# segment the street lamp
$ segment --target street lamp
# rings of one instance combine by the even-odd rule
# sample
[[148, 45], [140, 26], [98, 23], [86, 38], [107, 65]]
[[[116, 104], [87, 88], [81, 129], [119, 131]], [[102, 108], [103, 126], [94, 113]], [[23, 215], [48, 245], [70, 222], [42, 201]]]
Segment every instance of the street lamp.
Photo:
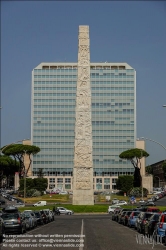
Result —
[[157, 176], [153, 176], [156, 177], [159, 179], [159, 189], [160, 187], [160, 178]]
[[148, 138], [140, 137], [140, 139], [147, 140], [154, 142], [158, 144], [164, 148], [166, 151], [166, 147], [164, 146], [160, 143], [154, 140]]
[[[153, 142], [159, 145], [165, 149], [166, 151], [166, 147], [160, 143], [154, 140], [148, 138], [140, 137], [140, 139], [148, 140]], [[159, 178], [159, 188], [160, 186], [160, 178], [158, 176], [154, 176], [158, 178]], [[164, 106], [166, 106], [165, 104]]]
[[[26, 169], [24, 169], [24, 204], [25, 206], [26, 193], [26, 179], [27, 173]], [[26, 153], [26, 149], [24, 152], [24, 156]], [[24, 167], [25, 168], [25, 164]]]
[[163, 107], [166, 107], [166, 105], [163, 105]]

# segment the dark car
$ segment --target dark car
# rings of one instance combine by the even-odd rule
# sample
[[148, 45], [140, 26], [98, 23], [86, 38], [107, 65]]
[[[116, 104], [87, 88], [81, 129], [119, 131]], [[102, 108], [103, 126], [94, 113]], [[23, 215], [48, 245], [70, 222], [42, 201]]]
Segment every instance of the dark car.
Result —
[[156, 225], [159, 221], [160, 213], [154, 213], [149, 219], [147, 223], [145, 225], [145, 230], [144, 230], [146, 235], [150, 236], [148, 235], [153, 235], [154, 229]]
[[15, 199], [17, 203], [18, 203], [21, 204], [19, 203], [23, 204], [25, 202], [23, 200], [16, 198], [18, 199]]
[[128, 211], [130, 209], [126, 209], [124, 208], [122, 209], [121, 209], [117, 215], [116, 221], [119, 222], [120, 220], [121, 215], [124, 211]]
[[26, 225], [24, 220], [21, 216], [20, 213], [6, 213], [2, 214], [1, 218], [3, 219], [4, 223], [4, 232], [5, 234], [12, 233], [19, 233], [24, 234], [22, 233], [26, 232]]
[[127, 224], [128, 226], [128, 221], [129, 217], [132, 212], [133, 211], [126, 211], [123, 218], [122, 219], [122, 224], [126, 226]]
[[7, 206], [1, 210], [3, 211], [1, 212], [6, 213], [19, 213], [18, 208], [14, 206]]
[[43, 225], [44, 223], [43, 217], [40, 211], [34, 211], [35, 216], [37, 220], [37, 224], [39, 225]]
[[137, 231], [140, 233], [145, 233], [145, 224], [147, 224], [149, 219], [153, 214], [152, 212], [141, 212], [139, 216], [137, 217], [140, 219], [137, 219]]
[[60, 215], [60, 212], [58, 208], [56, 208], [54, 212], [54, 215]]
[[122, 224], [120, 223], [122, 223], [124, 218], [127, 211], [124, 211], [120, 213], [119, 212], [118, 223]]
[[45, 224], [49, 222], [49, 218], [47, 214], [44, 212], [46, 211], [40, 210], [41, 216], [42, 214], [43, 221]]
[[146, 202], [145, 205], [146, 206], [156, 206], [156, 204], [152, 201], [148, 201], [150, 202]]
[[114, 214], [114, 220], [118, 222], [118, 218], [119, 214], [122, 210], [123, 209], [117, 209], [115, 210], [113, 216]]
[[116, 221], [116, 218], [118, 213], [120, 209], [115, 209], [113, 213], [112, 214], [112, 220], [115, 221]]
[[0, 200], [0, 206], [3, 205], [7, 204], [6, 203], [5, 200], [1, 199]]
[[145, 206], [134, 209], [134, 211], [145, 212], [147, 211], [147, 207], [143, 207]]
[[4, 222], [2, 218], [0, 218], [0, 242], [2, 242], [4, 231]]

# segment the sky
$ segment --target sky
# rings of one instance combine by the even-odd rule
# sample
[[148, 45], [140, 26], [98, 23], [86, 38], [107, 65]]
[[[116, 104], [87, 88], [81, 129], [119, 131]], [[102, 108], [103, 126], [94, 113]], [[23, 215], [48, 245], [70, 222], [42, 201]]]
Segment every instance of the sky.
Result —
[[90, 33], [90, 58], [91, 62], [126, 62], [136, 70], [137, 92], [136, 96], [137, 110], [137, 138], [144, 137], [154, 141], [146, 140], [146, 150], [150, 155], [146, 160], [146, 166], [166, 159], [166, 108], [162, 107], [166, 104], [166, 1], [1, 1], [1, 108], [1, 146], [31, 137], [31, 77], [32, 71], [36, 66], [42, 62], [77, 62], [78, 44], [78, 25], [89, 25]]

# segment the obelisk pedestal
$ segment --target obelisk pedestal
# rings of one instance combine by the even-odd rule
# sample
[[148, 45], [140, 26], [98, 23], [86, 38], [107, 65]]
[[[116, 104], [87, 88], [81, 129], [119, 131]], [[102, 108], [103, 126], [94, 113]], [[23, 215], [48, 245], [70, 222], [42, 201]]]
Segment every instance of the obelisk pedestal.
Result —
[[73, 205], [94, 205], [93, 182], [93, 170], [92, 147], [92, 132], [91, 109], [91, 98], [90, 75], [90, 61], [89, 38], [89, 26], [79, 26], [79, 33], [78, 56], [78, 75], [77, 82], [76, 105], [76, 111], [75, 134], [74, 164], [73, 175]]

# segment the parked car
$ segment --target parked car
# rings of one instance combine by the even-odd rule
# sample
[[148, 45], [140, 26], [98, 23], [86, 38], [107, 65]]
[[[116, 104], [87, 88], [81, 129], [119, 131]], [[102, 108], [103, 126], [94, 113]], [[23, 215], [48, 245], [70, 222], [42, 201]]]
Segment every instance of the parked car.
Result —
[[34, 224], [36, 228], [38, 224], [36, 216], [34, 212], [35, 211], [31, 212], [30, 213], [33, 218], [34, 218], [34, 222], [36, 222]]
[[150, 202], [146, 202], [145, 205], [146, 206], [156, 206], [156, 204], [152, 201], [148, 201]]
[[69, 193], [66, 191], [62, 191], [58, 194], [63, 195], [67, 195]]
[[53, 217], [51, 212], [50, 209], [43, 209], [43, 211], [44, 211], [48, 218], [48, 222], [49, 222], [53, 221]]
[[42, 214], [43, 221], [45, 224], [49, 222], [49, 218], [45, 211], [41, 210], [40, 209], [41, 216]]
[[59, 209], [60, 214], [62, 214], [71, 215], [75, 213], [71, 210], [69, 210], [63, 207], [57, 207], [58, 211]]
[[121, 224], [125, 215], [127, 211], [122, 211], [124, 212], [119, 213], [118, 219], [118, 223], [120, 223]]
[[118, 214], [121, 209], [122, 208], [116, 208], [112, 214], [112, 220], [115, 221], [116, 221]]
[[139, 233], [143, 233], [144, 235], [145, 231], [145, 226], [148, 222], [148, 219], [154, 214], [151, 212], [141, 212], [139, 217], [137, 218], [139, 218], [137, 222], [137, 230]]
[[1, 199], [0, 200], [0, 205], [5, 205], [6, 204], [5, 200]]
[[23, 234], [25, 231], [26, 233], [26, 224], [23, 218], [24, 217], [21, 217], [20, 213], [6, 213], [2, 214], [1, 218], [3, 219], [4, 223], [4, 233], [6, 234], [15, 232]]
[[60, 212], [57, 207], [54, 211], [54, 215], [60, 215]]
[[50, 212], [52, 217], [52, 221], [56, 220], [55, 219], [54, 216], [54, 213], [51, 209]]
[[14, 201], [18, 202], [14, 205], [17, 207], [24, 207], [25, 205], [23, 200], [13, 197], [14, 199]]
[[108, 207], [108, 213], [111, 214], [112, 214], [112, 211], [113, 213], [116, 208], [120, 208], [120, 206], [119, 205], [112, 205]]
[[2, 218], [0, 216], [0, 242], [2, 242], [3, 238], [3, 234], [5, 233], [4, 230], [4, 222]]
[[37, 224], [39, 225], [43, 225], [44, 223], [42, 215], [40, 212], [41, 211], [36, 211], [38, 210], [34, 211], [35, 216], [37, 220]]
[[128, 226], [131, 227], [135, 227], [135, 226], [136, 218], [137, 220], [139, 213], [140, 215], [140, 211], [132, 211], [128, 219]]
[[112, 204], [116, 204], [120, 202], [119, 201], [117, 198], [115, 198], [112, 200]]
[[23, 203], [18, 203], [14, 205], [16, 206], [14, 207], [25, 207], [25, 204]]
[[144, 212], [148, 212], [159, 213], [160, 211], [160, 209], [154, 206], [155, 207], [144, 206], [146, 205], [142, 206], [141, 204], [141, 208], [138, 208], [136, 209]]
[[147, 207], [147, 212], [160, 213], [161, 213], [160, 209], [156, 207]]
[[31, 226], [32, 223], [30, 219], [28, 218], [31, 218], [26, 215], [27, 214], [21, 213], [21, 216], [24, 221], [26, 226], [26, 230], [29, 230], [34, 227]]
[[154, 213], [149, 219], [147, 223], [145, 225], [145, 230], [144, 230], [146, 235], [150, 236], [148, 235], [153, 235], [154, 229], [156, 225], [159, 221], [160, 214], [158, 213]]
[[149, 198], [148, 197], [147, 202], [153, 202], [152, 196], [151, 198]]
[[126, 211], [125, 215], [124, 216], [123, 218], [122, 216], [122, 224], [126, 226], [127, 224], [128, 226], [128, 219], [130, 215], [132, 212], [133, 211]]
[[157, 200], [156, 196], [153, 196], [152, 198], [152, 202], [155, 202]]
[[119, 222], [121, 215], [124, 211], [128, 211], [130, 209], [126, 209], [124, 208], [120, 210], [117, 214], [116, 221]]
[[37, 225], [37, 220], [35, 216], [35, 214], [34, 216], [31, 212], [27, 211], [24, 211], [23, 214], [24, 214], [26, 219], [29, 220], [30, 228], [28, 229], [32, 229], [36, 227]]
[[161, 238], [162, 236], [163, 241], [165, 241], [166, 231], [166, 212], [162, 212], [164, 213], [160, 214], [159, 220], [157, 224], [155, 226], [153, 234], [154, 238], [156, 238], [158, 234]]
[[119, 201], [120, 202], [116, 204], [121, 206], [122, 205], [127, 205], [127, 202], [125, 201]]
[[141, 199], [140, 199], [139, 203], [141, 204], [145, 204], [147, 202], [145, 200]]
[[18, 208], [14, 206], [7, 206], [3, 208], [2, 211], [4, 213], [19, 213]]

